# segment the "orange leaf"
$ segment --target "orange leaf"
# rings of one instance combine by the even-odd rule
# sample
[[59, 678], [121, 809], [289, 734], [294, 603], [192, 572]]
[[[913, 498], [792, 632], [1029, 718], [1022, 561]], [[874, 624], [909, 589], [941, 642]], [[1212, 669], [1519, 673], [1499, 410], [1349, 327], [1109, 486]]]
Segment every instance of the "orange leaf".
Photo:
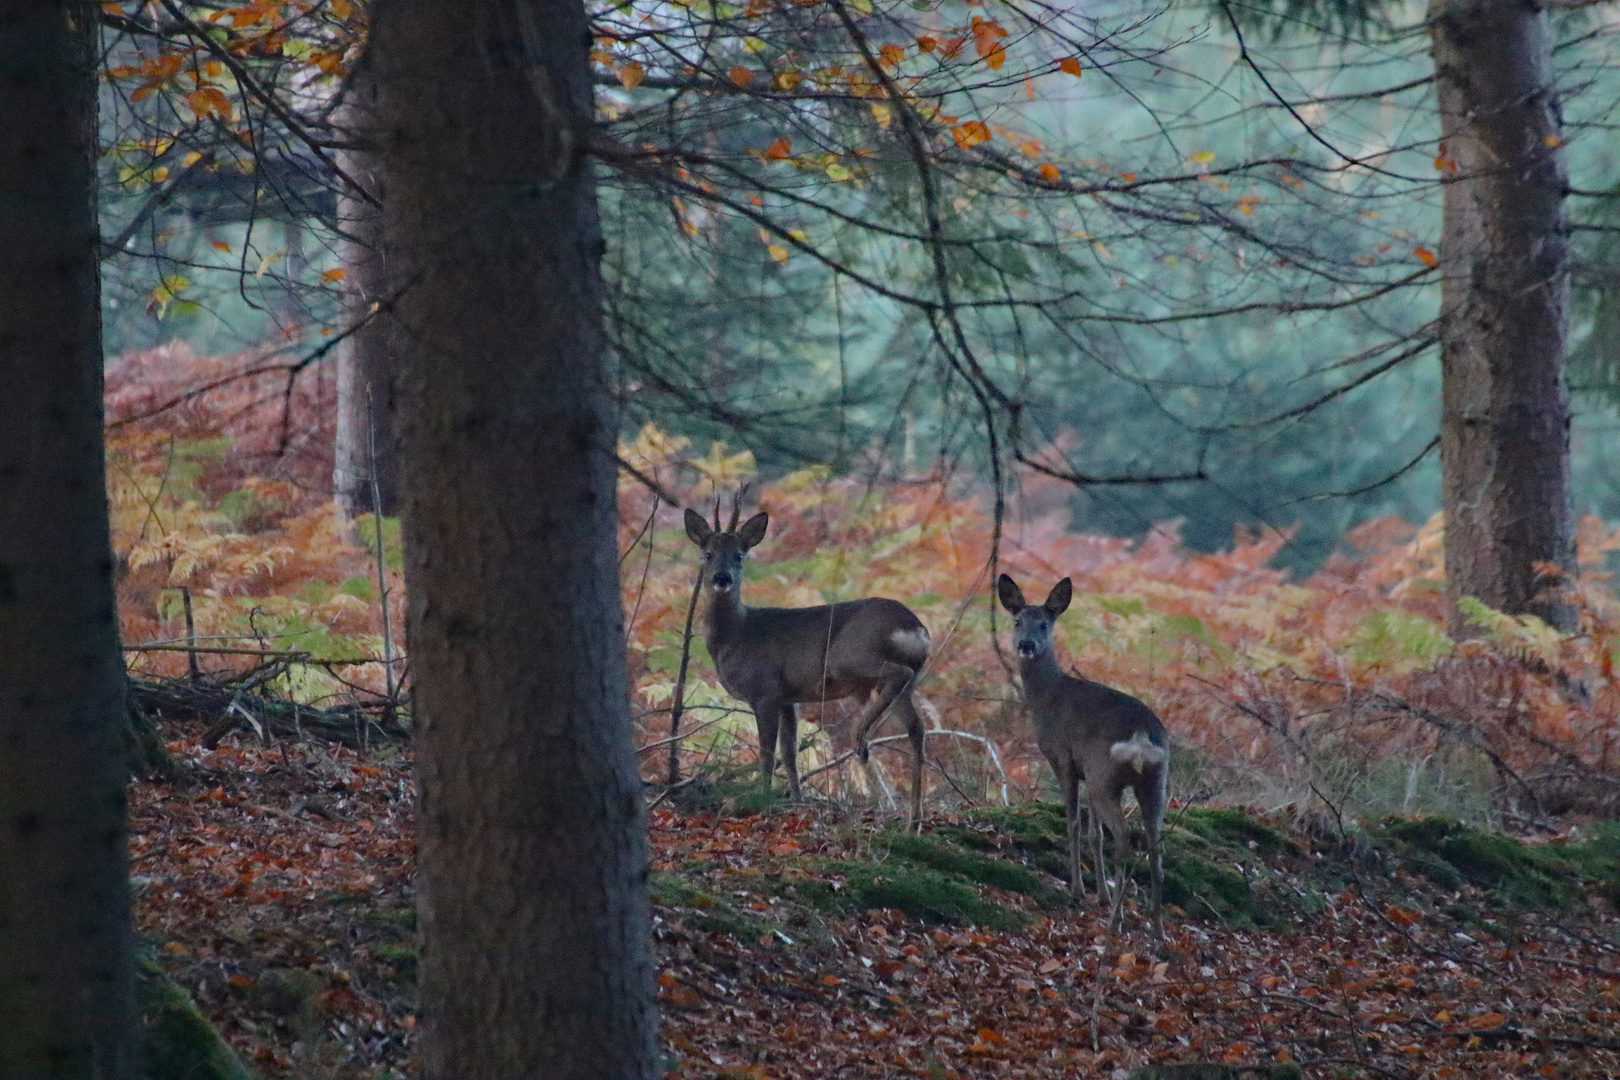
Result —
[[896, 43], [885, 43], [880, 50], [882, 61], [889, 66], [896, 66], [904, 59], [905, 53], [904, 47]]
[[1039, 167], [1039, 171], [1042, 178], [1050, 182], [1058, 182], [1061, 178], [1061, 174], [1059, 169], [1052, 163], [1042, 163]]
[[968, 121], [952, 129], [953, 138], [959, 147], [965, 149], [990, 140], [991, 134], [987, 125], [981, 121]]
[[1073, 75], [1077, 77], [1081, 76], [1082, 70], [1079, 58], [1070, 56], [1060, 59], [1058, 63], [1059, 70]]
[[200, 118], [212, 115], [216, 115], [229, 120], [231, 113], [231, 106], [229, 101], [221, 90], [213, 87], [202, 87], [186, 95], [187, 105], [196, 116]]
[[619, 68], [617, 74], [622, 85], [632, 90], [645, 79], [645, 68], [639, 62], [631, 61]]
[[1542, 136], [1542, 141], [1547, 147], [1554, 148], [1562, 147], [1565, 141], [1558, 135], [1554, 133], [1549, 133]]
[[839, 977], [828, 974], [823, 976], [819, 979], [824, 985], [833, 986], [840, 984], [842, 980]]
[[728, 78], [735, 84], [741, 87], [749, 86], [754, 78], [754, 70], [741, 66], [734, 66], [728, 70]]
[[794, 70], [778, 71], [773, 77], [772, 82], [773, 87], [780, 91], [792, 91], [802, 80], [803, 76], [801, 72]]
[[984, 57], [987, 66], [993, 70], [1001, 68], [1005, 62], [1006, 56], [1005, 49], [997, 42]]
[[980, 1040], [987, 1043], [1005, 1043], [1006, 1039], [993, 1029], [987, 1028], [978, 1028], [977, 1035]]
[[210, 243], [214, 248], [229, 253], [232, 251], [230, 244], [223, 241], [215, 240]]
[[938, 39], [932, 36], [926, 35], [917, 38], [917, 42], [919, 49], [923, 52], [933, 52], [938, 45]]
[[765, 157], [774, 160], [785, 160], [791, 156], [791, 142], [789, 137], [781, 136], [774, 140], [765, 150]]
[[1437, 266], [1439, 261], [1437, 255], [1431, 250], [1422, 246], [1418, 246], [1413, 249], [1413, 253], [1425, 266], [1432, 267]]
[[348, 269], [344, 267], [334, 267], [326, 271], [321, 274], [321, 279], [326, 282], [335, 282], [342, 279], [348, 273]]

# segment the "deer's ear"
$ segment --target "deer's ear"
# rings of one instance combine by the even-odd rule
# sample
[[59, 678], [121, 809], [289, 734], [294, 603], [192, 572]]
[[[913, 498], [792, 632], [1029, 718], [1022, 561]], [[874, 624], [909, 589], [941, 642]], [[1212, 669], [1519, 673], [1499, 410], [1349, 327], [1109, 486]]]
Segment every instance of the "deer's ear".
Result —
[[1015, 616], [1026, 606], [1026, 600], [1019, 587], [1007, 574], [1001, 574], [998, 580], [997, 590], [999, 599], [1003, 607], [1011, 614]]
[[744, 551], [751, 549], [765, 538], [768, 522], [768, 513], [760, 512], [752, 517], [739, 528], [736, 534], [739, 545]]
[[1067, 576], [1054, 586], [1043, 605], [1044, 609], [1054, 618], [1062, 614], [1071, 604], [1073, 590], [1071, 580]]
[[704, 547], [712, 535], [712, 529], [700, 514], [692, 509], [687, 508], [684, 515], [685, 530], [690, 540], [699, 547]]

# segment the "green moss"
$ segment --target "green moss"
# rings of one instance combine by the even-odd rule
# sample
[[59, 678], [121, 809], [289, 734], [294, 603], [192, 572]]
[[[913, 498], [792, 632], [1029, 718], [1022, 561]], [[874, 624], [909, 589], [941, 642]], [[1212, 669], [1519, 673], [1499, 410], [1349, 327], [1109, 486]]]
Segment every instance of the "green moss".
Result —
[[920, 836], [906, 833], [890, 833], [879, 841], [892, 857], [898, 858], [979, 884], [990, 885], [1027, 896], [1046, 907], [1054, 907], [1065, 903], [1064, 895], [1027, 869], [1007, 859], [967, 851], [938, 834]]
[[137, 959], [136, 994], [141, 1020], [141, 1075], [152, 1080], [252, 1080], [250, 1074], [196, 1006], [186, 991], [173, 982], [149, 956], [139, 955]]
[[[777, 924], [750, 912], [738, 910], [726, 897], [694, 887], [673, 874], [655, 872], [648, 881], [653, 903], [662, 908], [679, 911], [683, 922], [692, 929], [706, 933], [723, 933], [742, 941], [752, 941], [777, 930]], [[749, 880], [767, 895], [782, 889], [779, 879], [763, 877]]]
[[1257, 850], [1267, 854], [1299, 854], [1299, 846], [1277, 829], [1240, 810], [1219, 808], [1215, 809], [1193, 809], [1177, 815], [1172, 823], [1219, 846]]
[[797, 883], [796, 896], [803, 902], [828, 912], [850, 913], [876, 908], [897, 908], [925, 922], [977, 925], [995, 929], [1017, 929], [1027, 924], [1027, 918], [1018, 912], [983, 898], [963, 879], [897, 860], [889, 863], [829, 862], [817, 867], [827, 877], [842, 877], [841, 883], [812, 879]]
[[379, 961], [394, 969], [406, 981], [414, 983], [416, 979], [418, 954], [414, 945], [406, 943], [377, 945], [372, 948], [372, 955]]
[[1533, 907], [1562, 906], [1581, 891], [1580, 864], [1567, 856], [1575, 855], [1596, 869], [1602, 865], [1603, 855], [1600, 846], [1578, 851], [1575, 845], [1529, 845], [1502, 834], [1480, 831], [1447, 818], [1432, 817], [1414, 820], [1390, 819], [1377, 831], [1408, 867], [1449, 888], [1464, 882], [1493, 891], [1513, 902]]

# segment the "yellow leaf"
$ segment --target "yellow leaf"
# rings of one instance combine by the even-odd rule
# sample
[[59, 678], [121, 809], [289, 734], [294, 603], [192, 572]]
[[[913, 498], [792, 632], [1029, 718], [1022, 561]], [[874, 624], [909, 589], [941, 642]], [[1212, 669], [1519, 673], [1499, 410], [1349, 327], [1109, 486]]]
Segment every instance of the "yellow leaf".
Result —
[[1551, 148], [1557, 148], [1564, 145], [1564, 140], [1558, 135], [1554, 133], [1550, 133], [1543, 136], [1542, 140], [1545, 145]]
[[1189, 160], [1199, 164], [1207, 164], [1213, 162], [1216, 156], [1213, 151], [1205, 150], [1194, 153]]
[[852, 175], [849, 169], [843, 165], [835, 162], [826, 166], [825, 171], [827, 176], [835, 182], [840, 182], [850, 180]]
[[1063, 58], [1058, 61], [1059, 70], [1068, 73], [1077, 77], [1081, 76], [1082, 70], [1079, 58], [1070, 56]]
[[321, 274], [321, 279], [326, 282], [335, 282], [340, 280], [347, 275], [348, 269], [344, 267], [334, 267], [326, 271]]
[[863, 15], [873, 15], [874, 7], [872, 0], [851, 0], [850, 6]]
[[780, 91], [791, 91], [799, 85], [803, 77], [802, 73], [796, 70], [779, 71], [773, 76], [772, 83], [773, 87]]
[[778, 264], [785, 264], [789, 258], [789, 252], [787, 248], [779, 244], [773, 244], [767, 245], [767, 251], [771, 258]]
[[892, 123], [892, 108], [888, 103], [875, 102], [870, 105], [872, 114], [881, 127], [887, 128]]
[[757, 54], [766, 50], [768, 44], [762, 39], [755, 36], [748, 36], [743, 39], [743, 45], [746, 51]]
[[635, 61], [629, 61], [617, 70], [617, 75], [622, 85], [629, 89], [633, 89], [643, 81], [646, 73], [643, 65]]
[[990, 140], [991, 134], [987, 125], [981, 121], [968, 121], [952, 129], [953, 138], [959, 147], [965, 149]]
[[198, 162], [203, 156], [201, 152], [197, 151], [189, 151], [182, 159], [182, 167], [188, 168]]

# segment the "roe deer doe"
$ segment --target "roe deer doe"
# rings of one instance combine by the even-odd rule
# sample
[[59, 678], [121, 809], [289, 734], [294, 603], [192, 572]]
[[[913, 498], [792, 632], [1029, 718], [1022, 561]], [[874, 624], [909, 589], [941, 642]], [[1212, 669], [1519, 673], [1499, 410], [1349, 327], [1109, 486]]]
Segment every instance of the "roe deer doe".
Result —
[[1126, 788], [1133, 789], [1145, 824], [1151, 861], [1153, 926], [1156, 939], [1162, 941], [1161, 905], [1163, 872], [1160, 839], [1167, 791], [1168, 750], [1166, 729], [1153, 710], [1137, 698], [1094, 681], [1066, 674], [1054, 655], [1053, 624], [1072, 602], [1072, 581], [1064, 577], [1040, 607], [1029, 606], [1017, 584], [1005, 574], [997, 580], [1000, 603], [1014, 618], [1014, 645], [1019, 658], [1024, 694], [1041, 751], [1054, 769], [1064, 801], [1069, 847], [1071, 895], [1078, 900], [1081, 892], [1078, 785], [1084, 779], [1093, 822], [1098, 894], [1107, 901], [1102, 826], [1113, 835], [1121, 889], [1128, 864], [1129, 840], [1121, 799]]
[[930, 653], [930, 635], [915, 614], [897, 600], [872, 598], [805, 608], [748, 608], [740, 597], [744, 556], [766, 535], [768, 515], [760, 512], [738, 528], [735, 506], [730, 525], [720, 532], [718, 511], [713, 528], [693, 509], [685, 513], [686, 535], [703, 551], [703, 581], [708, 590], [706, 642], [725, 690], [749, 704], [756, 718], [764, 782], [771, 786], [778, 735], [791, 797], [801, 798], [797, 764], [797, 703], [835, 700], [848, 697], [870, 698], [857, 723], [856, 740], [862, 762], [867, 760], [867, 735], [891, 704], [906, 726], [913, 751], [910, 812], [912, 823], [920, 820], [924, 729], [912, 698], [913, 681]]

